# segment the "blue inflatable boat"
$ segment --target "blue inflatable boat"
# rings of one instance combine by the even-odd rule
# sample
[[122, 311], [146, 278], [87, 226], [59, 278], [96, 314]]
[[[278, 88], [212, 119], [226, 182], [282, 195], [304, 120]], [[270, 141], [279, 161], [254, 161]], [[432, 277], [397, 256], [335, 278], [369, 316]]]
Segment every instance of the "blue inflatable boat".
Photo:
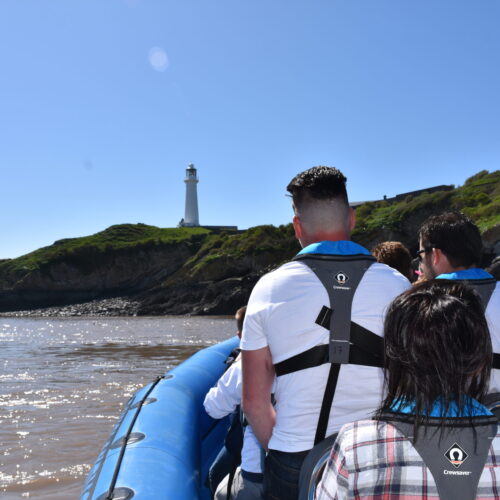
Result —
[[97, 459], [86, 480], [80, 500], [135, 500], [210, 499], [210, 491], [203, 485], [210, 466], [220, 449], [229, 423], [229, 419], [213, 420], [204, 412], [203, 399], [210, 388], [214, 385], [225, 369], [224, 362], [232, 350], [238, 346], [239, 339], [235, 337], [200, 351], [174, 369], [138, 391], [129, 401]]

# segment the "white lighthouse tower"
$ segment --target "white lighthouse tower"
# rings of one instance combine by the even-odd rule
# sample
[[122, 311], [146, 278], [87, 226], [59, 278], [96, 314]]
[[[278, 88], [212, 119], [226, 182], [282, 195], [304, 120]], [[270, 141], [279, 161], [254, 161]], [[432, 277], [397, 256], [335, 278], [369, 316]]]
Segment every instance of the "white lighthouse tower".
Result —
[[199, 182], [197, 176], [197, 171], [193, 164], [189, 164], [186, 170], [186, 176], [184, 181], [186, 184], [185, 213], [184, 218], [179, 225], [188, 227], [199, 226], [198, 202], [197, 197], [197, 183]]

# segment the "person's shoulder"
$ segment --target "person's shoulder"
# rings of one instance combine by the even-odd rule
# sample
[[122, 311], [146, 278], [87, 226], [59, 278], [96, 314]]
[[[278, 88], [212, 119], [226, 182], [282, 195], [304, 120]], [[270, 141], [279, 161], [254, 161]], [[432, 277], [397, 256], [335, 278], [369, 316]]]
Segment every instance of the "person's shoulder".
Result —
[[359, 442], [369, 441], [376, 439], [378, 426], [378, 422], [370, 419], [365, 419], [348, 423], [343, 425], [340, 430], [337, 439], [342, 441], [348, 448]]
[[227, 372], [231, 371], [232, 372], [236, 372], [241, 371], [242, 365], [242, 361], [241, 350], [240, 348], [238, 354], [236, 357], [229, 365], [226, 371]]
[[[495, 328], [500, 329], [500, 324], [496, 324], [500, 321], [500, 282], [497, 282], [486, 308], [486, 313], [487, 317], [495, 316]], [[490, 327], [491, 329], [491, 324]]]
[[271, 285], [276, 286], [280, 284], [288, 282], [290, 280], [297, 280], [297, 278], [304, 278], [313, 275], [312, 271], [304, 264], [298, 261], [289, 261], [263, 275], [258, 281], [257, 285], [262, 286], [267, 286]]
[[408, 279], [395, 269], [385, 264], [376, 262], [369, 267], [365, 274], [364, 280], [383, 284], [386, 286], [391, 286], [402, 289], [401, 291], [410, 287], [411, 285]]
[[492, 293], [491, 298], [493, 300], [499, 303], [500, 305], [500, 281], [497, 281]]

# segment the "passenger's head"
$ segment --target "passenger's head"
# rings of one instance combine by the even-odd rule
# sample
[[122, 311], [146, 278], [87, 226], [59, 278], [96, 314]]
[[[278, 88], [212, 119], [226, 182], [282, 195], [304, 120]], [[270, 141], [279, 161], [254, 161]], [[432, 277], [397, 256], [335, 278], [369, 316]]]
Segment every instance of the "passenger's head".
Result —
[[307, 170], [294, 177], [286, 188], [293, 198], [293, 207], [295, 215], [293, 221], [296, 235], [302, 246], [318, 241], [329, 239], [331, 240], [348, 239], [354, 226], [354, 214], [349, 205], [346, 188], [346, 178], [338, 169], [324, 166], [318, 166]]
[[412, 262], [410, 252], [401, 242], [393, 241], [386, 241], [379, 244], [372, 248], [371, 252], [378, 262], [387, 264], [389, 266], [397, 270], [411, 281], [414, 279], [414, 272], [412, 268]]
[[481, 259], [482, 243], [480, 232], [476, 225], [464, 214], [457, 212], [450, 212], [428, 218], [421, 227], [419, 233], [419, 255], [421, 259], [421, 269], [427, 279], [433, 278], [440, 274], [468, 268], [479, 265]]
[[237, 326], [237, 332], [236, 332], [239, 338], [241, 338], [243, 328], [243, 324], [246, 312], [247, 306], [243, 306], [238, 309], [235, 314], [235, 318]]
[[455, 281], [441, 280], [431, 280], [417, 285], [397, 297], [390, 306], [386, 316], [384, 330], [386, 383], [388, 392], [381, 409], [388, 409], [394, 401], [416, 402], [416, 415], [426, 415], [438, 397], [443, 399], [443, 414], [454, 400], [463, 409], [465, 395], [481, 400], [487, 391], [492, 360], [492, 350], [490, 336], [481, 300], [473, 289]]

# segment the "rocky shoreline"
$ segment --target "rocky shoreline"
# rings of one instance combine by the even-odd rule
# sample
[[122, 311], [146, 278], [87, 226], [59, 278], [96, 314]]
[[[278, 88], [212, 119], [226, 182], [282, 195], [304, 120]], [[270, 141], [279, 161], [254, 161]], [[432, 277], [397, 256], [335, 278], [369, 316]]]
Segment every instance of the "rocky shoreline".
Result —
[[105, 299], [97, 300], [76, 304], [43, 308], [28, 310], [0, 312], [0, 317], [68, 317], [91, 316], [136, 316], [140, 303], [124, 296]]

